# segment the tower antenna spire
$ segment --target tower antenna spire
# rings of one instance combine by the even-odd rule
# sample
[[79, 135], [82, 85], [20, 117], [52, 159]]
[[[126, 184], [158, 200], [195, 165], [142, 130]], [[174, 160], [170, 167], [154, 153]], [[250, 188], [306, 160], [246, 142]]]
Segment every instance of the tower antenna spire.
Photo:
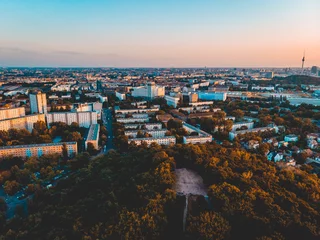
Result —
[[305, 49], [304, 51], [302, 61], [302, 74], [304, 70], [305, 56]]

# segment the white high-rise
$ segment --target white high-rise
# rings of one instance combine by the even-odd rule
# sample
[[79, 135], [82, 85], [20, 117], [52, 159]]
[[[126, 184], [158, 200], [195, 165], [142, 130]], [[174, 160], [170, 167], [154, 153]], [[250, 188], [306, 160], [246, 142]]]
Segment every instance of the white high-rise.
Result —
[[42, 113], [46, 114], [47, 112], [47, 105], [46, 94], [44, 93], [38, 92], [36, 93], [32, 93], [29, 95], [30, 105], [31, 113]]

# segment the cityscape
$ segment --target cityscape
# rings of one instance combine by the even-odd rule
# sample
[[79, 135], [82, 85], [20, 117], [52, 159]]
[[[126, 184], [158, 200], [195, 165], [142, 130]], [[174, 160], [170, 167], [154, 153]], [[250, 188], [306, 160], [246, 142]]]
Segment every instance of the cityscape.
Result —
[[[32, 240], [37, 239], [84, 240], [107, 239], [187, 239], [230, 239], [263, 240], [320, 239], [320, 44], [320, 30], [298, 25], [299, 21], [306, 18], [312, 26], [319, 26], [320, 19], [316, 12], [319, 2], [314, 0], [294, 1], [283, 0], [266, 2], [247, 0], [242, 5], [232, 0], [234, 6], [214, 1], [207, 4], [218, 12], [213, 17], [205, 7], [186, 1], [184, 6], [166, 1], [148, 4], [144, 1], [121, 3], [93, 1], [43, 3], [35, 0], [0, 3], [0, 20], [11, 21], [4, 29], [5, 36], [0, 42], [0, 239]], [[283, 21], [277, 24], [274, 19], [266, 20], [256, 13], [266, 13], [274, 8], [273, 18], [283, 17]], [[36, 22], [47, 13], [47, 28], [37, 35], [42, 31], [29, 28], [33, 22], [39, 27], [46, 23]], [[269, 28], [280, 34], [278, 40], [263, 35]], [[237, 26], [244, 31], [231, 41], [228, 36]], [[197, 39], [190, 35], [185, 39], [188, 24], [193, 25]], [[241, 18], [227, 20], [225, 15], [242, 12]], [[201, 31], [211, 24], [217, 37]], [[82, 28], [72, 28], [72, 19], [82, 22]], [[25, 36], [20, 37], [22, 29], [19, 23], [26, 27]], [[79, 13], [64, 15], [74, 7]], [[272, 57], [268, 51], [272, 46], [276, 49]], [[108, 35], [101, 32], [105, 23]], [[207, 37], [215, 42], [207, 46]], [[54, 34], [59, 28], [61, 39]], [[286, 34], [296, 38], [287, 41]], [[203, 15], [193, 12], [201, 8]], [[106, 21], [114, 21], [114, 29]], [[126, 17], [118, 18], [122, 10]], [[251, 24], [250, 16], [258, 20]], [[115, 50], [117, 54], [103, 52]], [[101, 15], [103, 8], [108, 16]], [[255, 38], [256, 34], [262, 34], [260, 39]], [[30, 16], [29, 7], [35, 15]], [[52, 11], [59, 9], [55, 16]], [[79, 37], [76, 41], [71, 34]], [[166, 8], [167, 15], [161, 13]], [[306, 39], [299, 38], [302, 33]]]

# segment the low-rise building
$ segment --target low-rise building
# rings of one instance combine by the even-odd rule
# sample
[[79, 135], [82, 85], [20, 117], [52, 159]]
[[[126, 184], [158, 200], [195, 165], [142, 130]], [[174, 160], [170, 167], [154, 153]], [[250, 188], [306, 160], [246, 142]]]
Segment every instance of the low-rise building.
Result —
[[198, 92], [198, 98], [201, 100], [216, 100], [225, 101], [227, 97], [227, 93], [225, 92]]
[[117, 118], [117, 122], [124, 123], [144, 123], [149, 122], [149, 117], [145, 117], [147, 118]]
[[137, 145], [141, 145], [143, 143], [141, 142], [146, 142], [148, 146], [153, 143], [156, 143], [160, 145], [166, 145], [175, 144], [176, 142], [176, 138], [173, 136], [164, 136], [166, 137], [154, 138], [137, 138], [129, 139], [128, 142], [129, 144], [133, 142], [134, 143]]
[[100, 125], [98, 124], [92, 124], [89, 129], [86, 137], [85, 144], [85, 149], [87, 149], [88, 145], [88, 143], [92, 143], [95, 149], [98, 149], [99, 147], [98, 145], [99, 139]]
[[121, 101], [127, 100], [126, 99], [126, 94], [125, 93], [117, 92], [116, 90], [116, 97]]
[[297, 135], [293, 134], [288, 134], [290, 135], [286, 135], [284, 138], [284, 141], [289, 142], [297, 142], [299, 138]]
[[273, 127], [265, 127], [249, 129], [246, 130], [234, 131], [229, 132], [229, 139], [232, 140], [239, 135], [241, 135], [252, 132], [256, 133], [260, 132], [269, 131], [273, 131], [273, 130], [277, 132], [278, 132], [278, 128], [275, 126]]
[[252, 129], [253, 129], [254, 126], [254, 122], [236, 122], [238, 123], [233, 123], [232, 130], [230, 131], [245, 130], [241, 128]]
[[184, 122], [183, 124], [183, 128], [190, 134], [194, 132], [198, 134], [196, 135], [183, 136], [183, 143], [186, 144], [190, 143], [193, 144], [204, 143], [208, 142], [212, 142], [212, 135], [209, 134], [205, 132], [198, 128]]
[[138, 108], [132, 109], [116, 109], [115, 112], [117, 114], [122, 114], [139, 113], [151, 113], [159, 111], [159, 107], [155, 107], [153, 108], [146, 108], [142, 109]]
[[70, 157], [72, 157], [77, 154], [77, 143], [75, 142], [67, 142], [63, 143], [52, 143], [42, 144], [20, 145], [16, 145], [12, 146], [0, 147], [0, 158], [10, 157], [9, 156], [25, 158], [35, 156], [35, 157], [39, 157], [43, 155], [54, 154], [61, 154], [62, 156], [63, 148], [63, 144], [65, 144], [67, 149], [68, 155]]
[[151, 130], [162, 129], [162, 124], [160, 123], [145, 123], [143, 124], [125, 124], [124, 127], [126, 129], [144, 129]]
[[144, 129], [140, 129], [142, 130], [137, 130], [125, 131], [125, 135], [127, 136], [131, 136], [133, 138], [137, 138], [137, 135], [140, 131], [143, 134], [147, 133], [148, 134], [152, 136], [152, 138], [159, 138], [164, 137], [166, 132], [167, 132], [167, 129], [158, 129], [152, 130]]

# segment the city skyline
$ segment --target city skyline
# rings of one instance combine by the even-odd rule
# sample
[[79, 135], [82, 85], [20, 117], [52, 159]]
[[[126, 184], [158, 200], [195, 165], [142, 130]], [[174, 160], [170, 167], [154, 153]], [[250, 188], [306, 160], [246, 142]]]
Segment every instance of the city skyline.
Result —
[[0, 41], [0, 67], [22, 66], [29, 67], [175, 67], [300, 67], [304, 51], [306, 51], [305, 68], [320, 64], [320, 34], [318, 30], [320, 18], [316, 11], [320, 6], [320, 2], [315, 0], [250, 1], [231, 1], [227, 3], [220, 1], [170, 1], [155, 1], [151, 3], [147, 1], [124, 1], [120, 3], [115, 1], [63, 1], [47, 2], [32, 0], [27, 2], [19, 1], [1, 1], [0, 6], [0, 29], [2, 29], [2, 37]]

